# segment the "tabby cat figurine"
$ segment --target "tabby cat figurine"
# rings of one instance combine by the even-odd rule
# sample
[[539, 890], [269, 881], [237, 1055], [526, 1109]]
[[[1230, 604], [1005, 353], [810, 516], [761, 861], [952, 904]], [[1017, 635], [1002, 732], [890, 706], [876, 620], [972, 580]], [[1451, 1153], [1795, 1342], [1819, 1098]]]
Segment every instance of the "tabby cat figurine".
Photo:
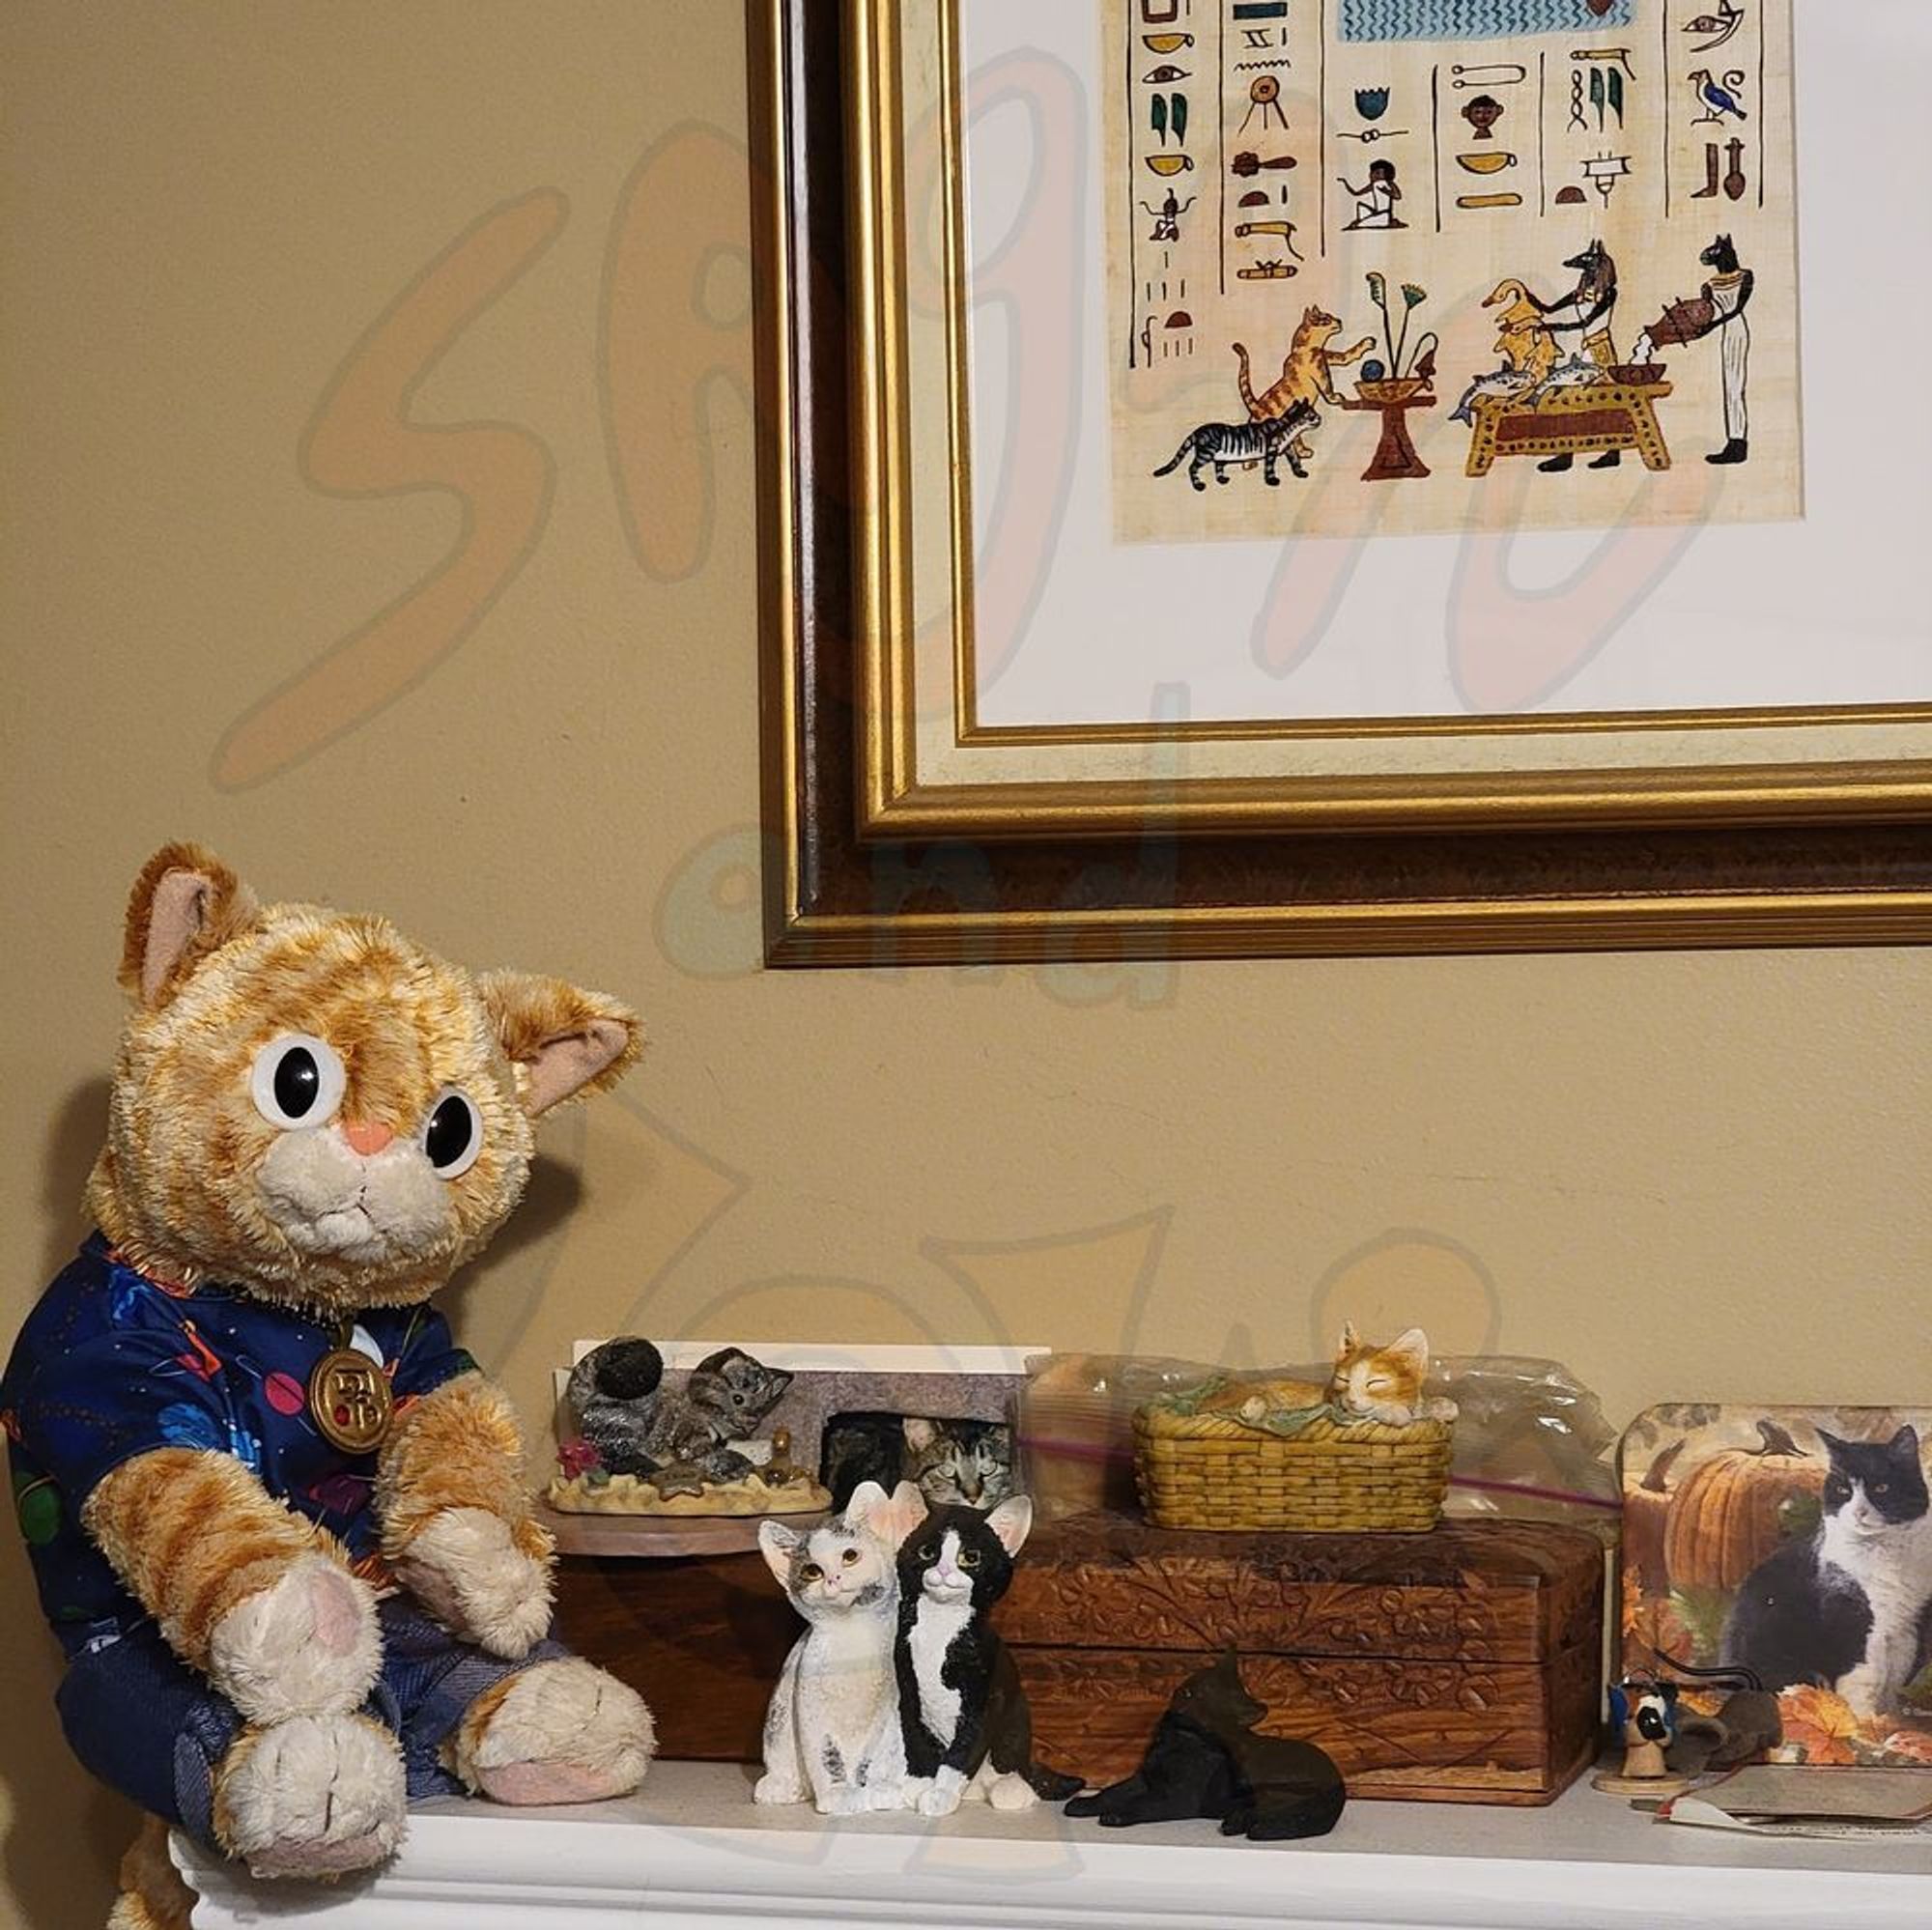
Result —
[[[262, 906], [225, 864], [196, 846], [167, 846], [134, 884], [120, 973], [131, 1001], [111, 1091], [107, 1138], [86, 1190], [96, 1230], [26, 1320], [0, 1386], [17, 1504], [43, 1608], [67, 1655], [58, 1702], [65, 1732], [84, 1766], [157, 1817], [270, 1876], [332, 1877], [383, 1862], [401, 1839], [408, 1800], [467, 1790], [516, 1804], [599, 1800], [638, 1786], [654, 1746], [650, 1714], [632, 1689], [550, 1642], [552, 1541], [532, 1515], [514, 1413], [425, 1303], [487, 1241], [524, 1191], [538, 1114], [616, 1081], [641, 1046], [638, 1019], [617, 1003], [549, 978], [469, 974], [437, 959], [382, 921], [296, 904]], [[156, 1823], [128, 1862], [113, 1930], [186, 1924], [186, 1894], [160, 1849]]]

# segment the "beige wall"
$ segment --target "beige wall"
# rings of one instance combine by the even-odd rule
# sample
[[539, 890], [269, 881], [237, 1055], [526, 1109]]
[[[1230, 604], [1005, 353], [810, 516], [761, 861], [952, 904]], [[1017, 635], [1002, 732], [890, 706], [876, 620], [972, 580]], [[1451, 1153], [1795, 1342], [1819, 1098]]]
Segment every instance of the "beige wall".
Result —
[[[756, 692], [740, 21], [728, 0], [577, 4], [38, 5], [5, 10], [7, 250], [0, 276], [5, 436], [5, 882], [12, 951], [0, 1091], [8, 1330], [71, 1244], [117, 1017], [112, 973], [124, 890], [149, 848], [177, 834], [211, 840], [268, 891], [381, 908], [456, 958], [549, 967], [635, 997], [656, 1039], [628, 1094], [548, 1129], [546, 1167], [521, 1221], [453, 1297], [467, 1338], [537, 1417], [569, 1338], [603, 1331], [1118, 1345], [1237, 1357], [1306, 1351], [1340, 1315], [1424, 1318], [1442, 1346], [1557, 1353], [1601, 1389], [1617, 1421], [1658, 1397], [1926, 1398], [1928, 1087], [1921, 1050], [1932, 953], [1889, 951], [763, 976], [755, 968]], [[14, 1545], [0, 1577], [18, 1641], [4, 1656], [5, 1879], [15, 1923], [98, 1923], [125, 1813], [70, 1767], [48, 1708], [56, 1671]], [[500, 425], [436, 440], [397, 433], [399, 405], [424, 423]]]

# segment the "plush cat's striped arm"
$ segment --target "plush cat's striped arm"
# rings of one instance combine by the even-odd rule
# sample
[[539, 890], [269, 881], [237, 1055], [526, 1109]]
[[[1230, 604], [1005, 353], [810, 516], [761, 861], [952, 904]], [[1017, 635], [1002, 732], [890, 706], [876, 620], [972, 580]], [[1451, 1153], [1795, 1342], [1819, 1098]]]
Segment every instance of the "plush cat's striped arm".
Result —
[[100, 1479], [84, 1503], [81, 1522], [179, 1657], [202, 1672], [250, 1721], [267, 1723], [299, 1714], [328, 1714], [354, 1709], [365, 1698], [380, 1665], [380, 1643], [373, 1592], [352, 1573], [341, 1544], [270, 1495], [243, 1462], [220, 1451], [164, 1446], [127, 1460]]
[[550, 1626], [552, 1536], [535, 1520], [525, 1477], [523, 1435], [504, 1394], [473, 1371], [452, 1378], [413, 1403], [396, 1423], [379, 1460], [376, 1499], [383, 1525], [383, 1549], [398, 1575], [452, 1631], [509, 1660], [521, 1658]]

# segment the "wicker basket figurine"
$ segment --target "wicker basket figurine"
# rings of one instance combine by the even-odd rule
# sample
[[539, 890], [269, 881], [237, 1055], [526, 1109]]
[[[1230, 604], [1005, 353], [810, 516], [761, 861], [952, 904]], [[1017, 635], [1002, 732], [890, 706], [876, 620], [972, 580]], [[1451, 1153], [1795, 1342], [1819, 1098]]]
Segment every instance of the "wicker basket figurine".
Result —
[[1346, 1327], [1331, 1381], [1239, 1378], [1222, 1374], [1185, 1391], [1156, 1397], [1135, 1413], [1136, 1475], [1143, 1504], [1152, 1524], [1165, 1528], [1336, 1532], [1422, 1532], [1435, 1524], [1447, 1490], [1455, 1405], [1421, 1392], [1428, 1369], [1427, 1336], [1413, 1328], [1385, 1348], [1371, 1348]]

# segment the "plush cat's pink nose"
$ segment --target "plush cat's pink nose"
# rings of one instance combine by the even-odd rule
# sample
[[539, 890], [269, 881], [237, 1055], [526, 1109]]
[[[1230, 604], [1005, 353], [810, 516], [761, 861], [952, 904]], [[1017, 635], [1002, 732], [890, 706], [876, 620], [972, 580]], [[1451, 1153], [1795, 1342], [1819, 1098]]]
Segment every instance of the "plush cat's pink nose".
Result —
[[365, 1158], [379, 1152], [395, 1138], [394, 1129], [388, 1125], [380, 1121], [344, 1120], [341, 1127], [344, 1137], [353, 1149]]

